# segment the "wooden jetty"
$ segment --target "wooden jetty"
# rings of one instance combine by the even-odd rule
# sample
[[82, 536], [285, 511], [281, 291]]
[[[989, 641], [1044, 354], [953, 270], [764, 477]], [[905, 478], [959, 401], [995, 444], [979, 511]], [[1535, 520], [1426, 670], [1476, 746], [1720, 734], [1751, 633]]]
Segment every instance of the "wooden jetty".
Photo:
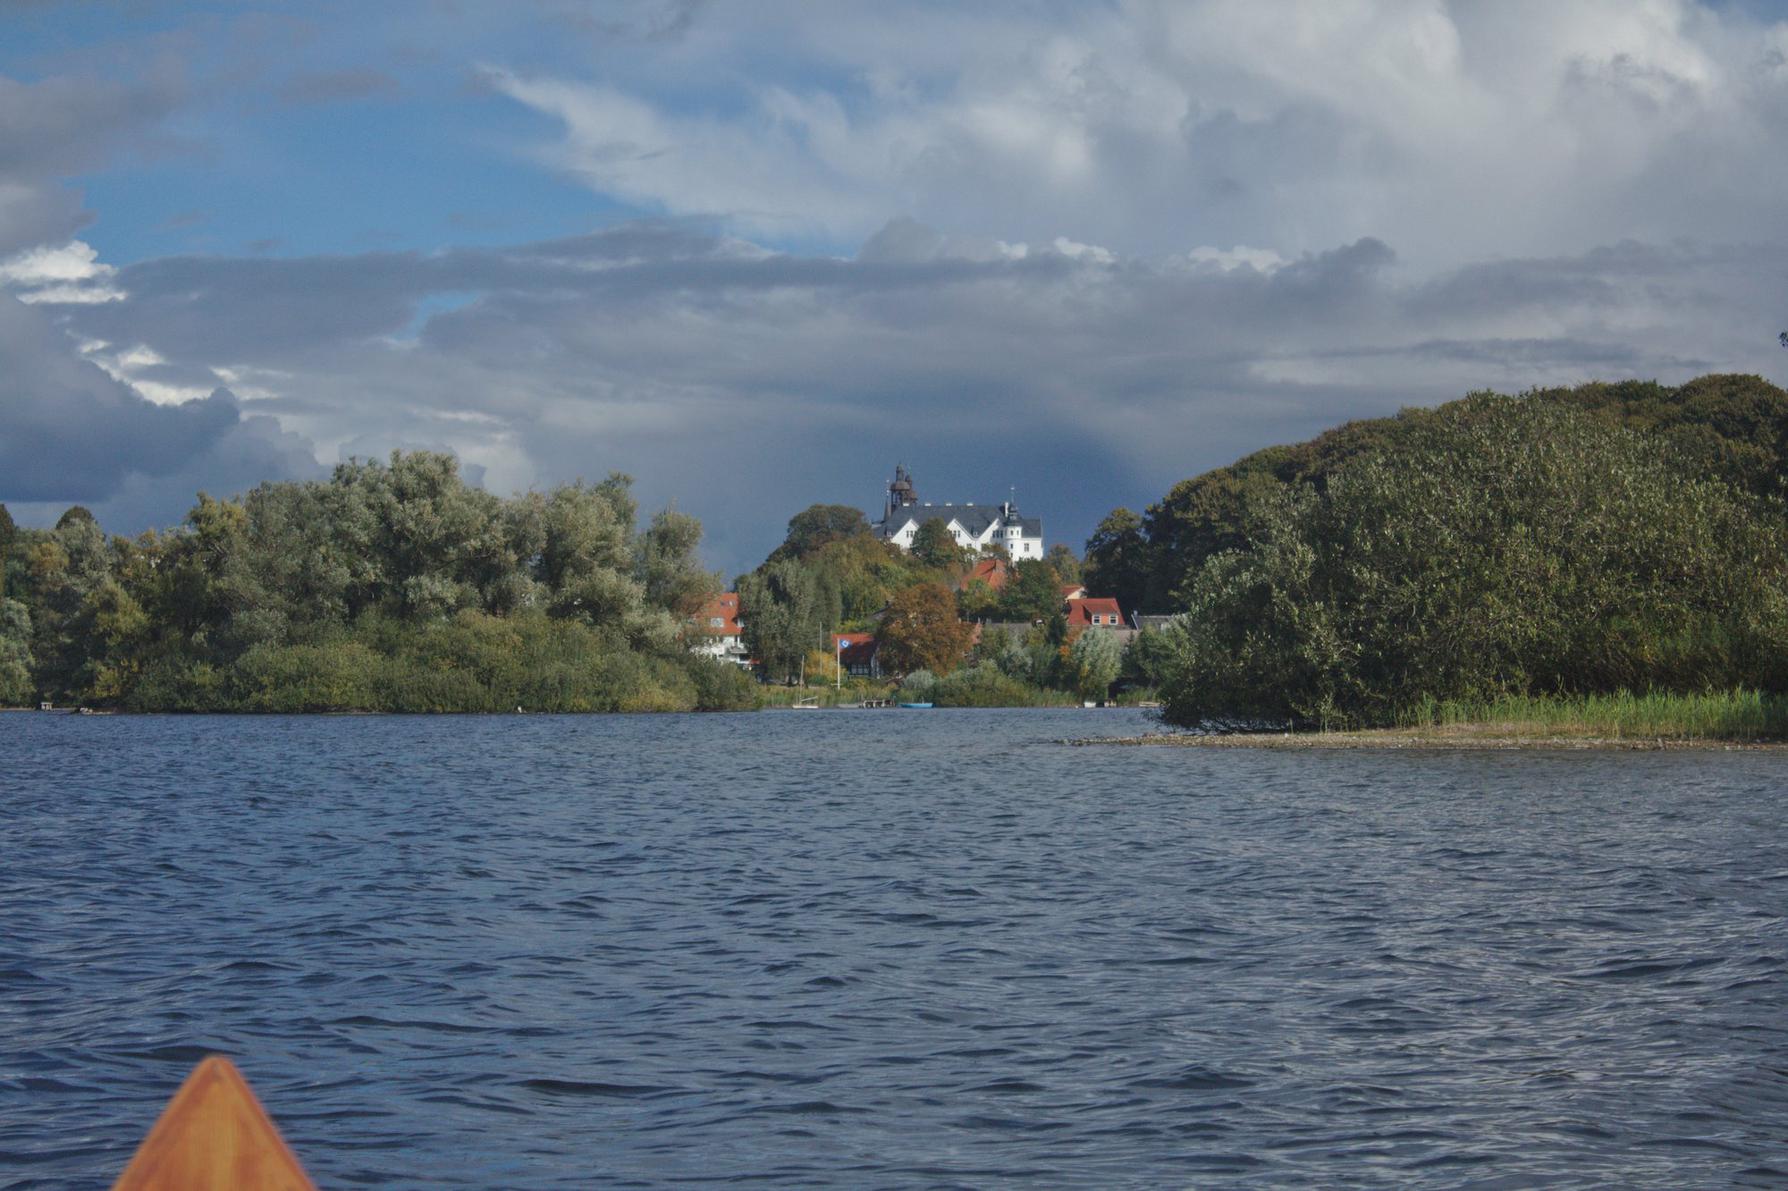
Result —
[[112, 1191], [317, 1191], [240, 1074], [228, 1059], [214, 1055], [203, 1060], [176, 1093], [114, 1186]]

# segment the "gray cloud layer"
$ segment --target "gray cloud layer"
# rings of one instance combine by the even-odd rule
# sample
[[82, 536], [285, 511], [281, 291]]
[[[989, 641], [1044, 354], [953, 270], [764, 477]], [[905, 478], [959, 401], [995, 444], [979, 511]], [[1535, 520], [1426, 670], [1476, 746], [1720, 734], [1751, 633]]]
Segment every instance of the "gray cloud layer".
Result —
[[[55, 308], [77, 338], [153, 348], [160, 362], [141, 372], [182, 384], [229, 383], [251, 413], [272, 417], [327, 458], [415, 445], [449, 445], [501, 490], [621, 469], [639, 473], [648, 500], [677, 500], [709, 523], [726, 566], [745, 566], [773, 545], [787, 516], [814, 499], [873, 504], [882, 474], [899, 458], [919, 466], [928, 497], [997, 500], [1017, 484], [1021, 502], [1050, 518], [1051, 535], [1078, 540], [1110, 505], [1151, 499], [1173, 481], [1267, 443], [1304, 435], [1341, 420], [1449, 398], [1473, 388], [1772, 367], [1773, 321], [1788, 260], [1783, 248], [1616, 245], [1573, 256], [1467, 266], [1421, 282], [1399, 277], [1392, 248], [1370, 237], [1266, 272], [1165, 259], [1103, 258], [1049, 249], [1004, 257], [906, 223], [886, 230], [856, 260], [787, 256], [679, 224], [635, 224], [597, 234], [503, 249], [292, 260], [163, 259], [121, 269], [114, 280], [127, 301]], [[79, 448], [132, 461], [218, 453], [225, 411], [209, 404], [137, 415], [168, 418], [161, 455], [142, 428]], [[34, 452], [46, 461], [83, 439], [77, 412], [98, 407], [96, 368], [61, 382], [67, 422], [41, 430]], [[92, 465], [69, 461], [46, 469], [98, 476]], [[264, 457], [287, 473], [295, 468], [291, 452]]]
[[[559, 54], [512, 53], [488, 10], [458, 17], [481, 35], [455, 50], [448, 16], [430, 23], [434, 51], [480, 69], [493, 105], [538, 118], [539, 141], [511, 151], [582, 180], [606, 201], [667, 214], [590, 234], [513, 246], [269, 259], [167, 256], [106, 271], [77, 251], [56, 258], [89, 278], [0, 303], [0, 496], [47, 520], [62, 500], [92, 501], [117, 529], [177, 521], [197, 487], [234, 492], [262, 478], [308, 475], [345, 454], [445, 445], [500, 490], [630, 470], [648, 502], [675, 500], [709, 524], [716, 563], [735, 570], [762, 558], [789, 515], [815, 499], [872, 505], [893, 462], [913, 464], [927, 498], [1001, 500], [1011, 485], [1057, 540], [1078, 541], [1112, 504], [1144, 504], [1181, 477], [1341, 421], [1494, 387], [1780, 369], [1774, 337], [1788, 313], [1788, 27], [1684, 1], [1310, 4], [1295, 12], [1249, 3], [976, 6], [762, 5], [635, 4], [594, 19], [582, 5], [546, 3]], [[86, 216], [61, 179], [154, 136], [186, 92], [174, 74], [0, 83], [0, 253], [67, 238]], [[342, 105], [415, 90], [400, 57], [355, 45], [355, 64], [266, 82], [276, 99]]]
[[63, 184], [63, 177], [102, 162], [120, 146], [145, 137], [176, 104], [183, 90], [176, 77], [158, 72], [145, 79], [125, 83], [88, 76], [53, 77], [33, 84], [0, 77], [0, 258], [21, 248], [67, 238], [88, 220], [77, 195]]

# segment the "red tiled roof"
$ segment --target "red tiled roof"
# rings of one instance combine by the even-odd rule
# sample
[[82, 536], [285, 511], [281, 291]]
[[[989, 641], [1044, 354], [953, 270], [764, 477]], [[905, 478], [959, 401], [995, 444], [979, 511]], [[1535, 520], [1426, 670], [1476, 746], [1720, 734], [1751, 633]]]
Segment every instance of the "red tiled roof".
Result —
[[876, 645], [874, 633], [853, 633], [833, 634], [832, 639], [833, 648], [845, 665], [867, 664], [875, 653]]
[[964, 590], [973, 582], [982, 582], [994, 591], [1002, 590], [1010, 579], [1010, 568], [1004, 559], [995, 557], [978, 560], [961, 582]]
[[1121, 608], [1116, 599], [1105, 597], [1089, 597], [1085, 598], [1071, 598], [1067, 600], [1066, 618], [1070, 627], [1098, 624], [1104, 627], [1121, 627]]
[[727, 592], [715, 596], [705, 604], [694, 619], [696, 629], [705, 634], [715, 636], [737, 636], [743, 632], [738, 618], [739, 601], [736, 593]]

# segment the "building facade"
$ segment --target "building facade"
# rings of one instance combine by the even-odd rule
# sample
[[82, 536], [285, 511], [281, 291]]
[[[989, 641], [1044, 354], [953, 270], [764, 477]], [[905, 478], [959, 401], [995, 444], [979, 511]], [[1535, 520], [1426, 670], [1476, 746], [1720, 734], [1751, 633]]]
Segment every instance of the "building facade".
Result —
[[737, 593], [725, 592], [711, 598], [691, 621], [687, 635], [690, 651], [743, 667], [750, 665], [743, 639], [742, 622], [739, 617], [739, 599]]
[[909, 471], [900, 465], [888, 487], [882, 520], [873, 527], [880, 538], [909, 551], [920, 527], [930, 520], [943, 521], [959, 547], [981, 550], [1001, 545], [1013, 561], [1043, 558], [1045, 551], [1041, 518], [1022, 517], [1012, 501], [997, 504], [955, 503], [936, 504], [919, 502]]

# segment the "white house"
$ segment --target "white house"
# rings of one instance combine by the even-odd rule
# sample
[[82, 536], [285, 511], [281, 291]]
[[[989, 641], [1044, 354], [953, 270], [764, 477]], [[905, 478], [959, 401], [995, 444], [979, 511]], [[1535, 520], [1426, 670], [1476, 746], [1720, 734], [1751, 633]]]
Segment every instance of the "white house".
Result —
[[895, 479], [889, 484], [883, 518], [874, 526], [879, 537], [909, 551], [921, 525], [932, 520], [943, 521], [959, 546], [981, 549], [1002, 545], [1013, 560], [1042, 559], [1045, 551], [1041, 518], [1021, 517], [1015, 504], [1009, 501], [999, 504], [954, 503], [936, 504], [918, 502], [909, 471], [902, 466], [896, 468]]
[[750, 664], [742, 634], [742, 623], [739, 618], [739, 600], [736, 593], [726, 592], [713, 597], [692, 620], [688, 637], [690, 651], [744, 667]]

